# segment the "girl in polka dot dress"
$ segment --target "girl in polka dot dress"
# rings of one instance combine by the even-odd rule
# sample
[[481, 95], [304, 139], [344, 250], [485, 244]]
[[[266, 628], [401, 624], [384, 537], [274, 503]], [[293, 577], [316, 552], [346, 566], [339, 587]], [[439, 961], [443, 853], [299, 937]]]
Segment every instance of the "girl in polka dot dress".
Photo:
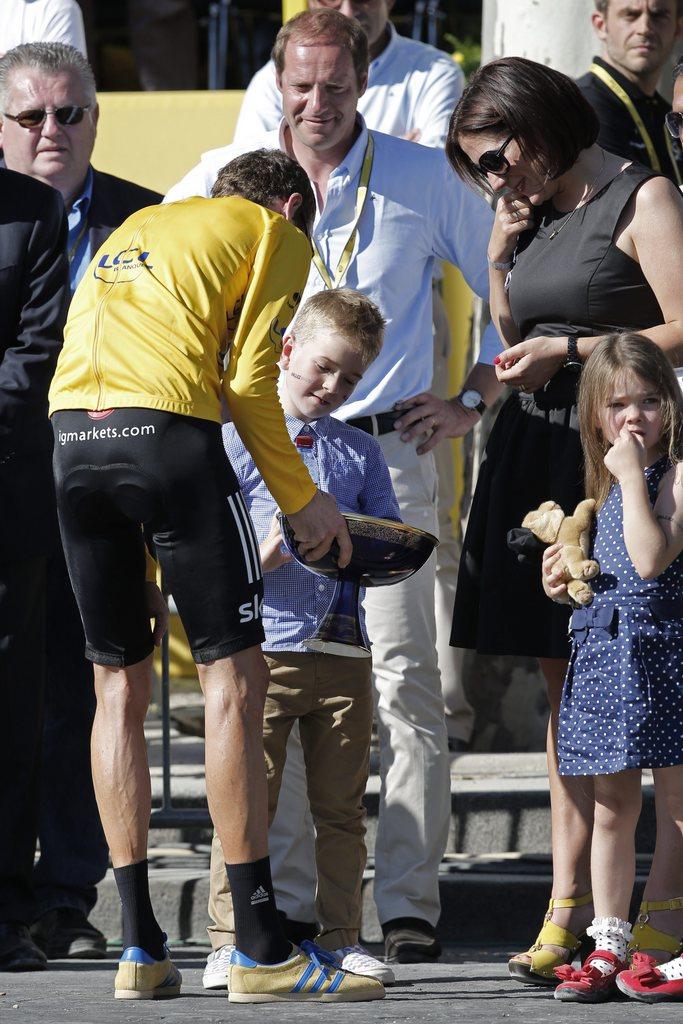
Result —
[[[629, 970], [626, 946], [633, 935], [627, 921], [635, 874], [635, 831], [641, 807], [641, 769], [653, 769], [658, 819], [658, 843], [646, 895], [648, 908], [678, 910], [683, 907], [683, 697], [683, 399], [670, 362], [655, 344], [640, 334], [607, 336], [594, 350], [584, 369], [579, 394], [579, 421], [585, 460], [587, 494], [595, 498], [599, 507], [592, 551], [602, 570], [592, 584], [596, 595], [590, 607], [572, 613], [573, 650], [562, 698], [558, 740], [559, 774], [592, 777], [595, 801], [591, 862], [595, 917], [588, 931], [597, 946], [578, 971], [567, 965], [554, 969], [560, 981], [554, 997], [563, 1001], [600, 1002], [613, 996], [616, 987], [632, 998], [644, 1000], [683, 999], [683, 959], [679, 955], [662, 965], [652, 956], [636, 951]], [[546, 550], [543, 566], [544, 589], [553, 600], [568, 601], [566, 586], [559, 581], [557, 544]], [[683, 942], [653, 929], [641, 915], [631, 949], [669, 939], [669, 953], [680, 952]]]

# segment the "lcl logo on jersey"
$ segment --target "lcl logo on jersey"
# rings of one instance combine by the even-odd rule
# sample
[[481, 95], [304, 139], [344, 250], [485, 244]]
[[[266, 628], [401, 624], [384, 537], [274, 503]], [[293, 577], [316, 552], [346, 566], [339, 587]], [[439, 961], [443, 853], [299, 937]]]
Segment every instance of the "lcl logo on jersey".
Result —
[[[270, 325], [270, 339], [274, 347], [278, 353], [282, 351], [283, 337], [287, 326], [280, 326], [279, 318], [275, 317]], [[290, 310], [295, 311], [299, 304], [301, 299], [301, 293], [295, 292], [287, 300], [287, 305]], [[287, 317], [287, 325], [290, 321], [292, 317]]]
[[261, 618], [262, 614], [263, 598], [259, 599], [258, 595], [254, 595], [253, 599], [249, 602], [245, 602], [239, 606], [240, 622], [247, 623]]
[[101, 256], [94, 270], [94, 277], [107, 283], [121, 283], [134, 280], [139, 275], [143, 268], [152, 269], [149, 259], [150, 252], [141, 250], [138, 246], [120, 251], [114, 255], [107, 253]]

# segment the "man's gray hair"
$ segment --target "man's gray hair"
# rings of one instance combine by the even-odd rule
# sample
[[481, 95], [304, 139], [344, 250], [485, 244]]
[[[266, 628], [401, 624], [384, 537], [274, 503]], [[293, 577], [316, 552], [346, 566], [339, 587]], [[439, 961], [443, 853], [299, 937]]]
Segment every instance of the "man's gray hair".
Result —
[[19, 45], [8, 51], [0, 59], [0, 111], [5, 111], [12, 78], [15, 72], [28, 68], [32, 68], [51, 75], [66, 71], [75, 72], [82, 84], [87, 104], [96, 104], [96, 84], [91, 66], [82, 53], [74, 47], [60, 42], [33, 42]]

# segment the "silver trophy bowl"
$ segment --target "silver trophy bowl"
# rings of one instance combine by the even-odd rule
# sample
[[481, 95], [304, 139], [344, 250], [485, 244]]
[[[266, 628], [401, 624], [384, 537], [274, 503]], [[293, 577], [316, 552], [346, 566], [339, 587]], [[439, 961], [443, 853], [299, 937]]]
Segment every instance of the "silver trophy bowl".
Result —
[[309, 571], [335, 581], [335, 589], [331, 602], [315, 635], [304, 642], [307, 649], [350, 657], [370, 657], [371, 653], [364, 641], [359, 618], [359, 593], [361, 588], [387, 586], [406, 580], [421, 568], [438, 544], [437, 538], [422, 530], [397, 522], [355, 513], [343, 513], [354, 546], [350, 564], [341, 570], [337, 565], [338, 547], [335, 543], [323, 557], [314, 562], [308, 562], [298, 552], [293, 530], [284, 514], [279, 516], [285, 545], [296, 561]]

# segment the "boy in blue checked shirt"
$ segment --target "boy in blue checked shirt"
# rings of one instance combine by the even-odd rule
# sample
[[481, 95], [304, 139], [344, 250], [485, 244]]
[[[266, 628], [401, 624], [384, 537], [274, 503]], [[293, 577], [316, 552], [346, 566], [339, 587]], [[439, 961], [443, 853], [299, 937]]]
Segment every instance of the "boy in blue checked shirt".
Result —
[[[275, 502], [232, 424], [224, 426], [224, 443], [258, 536], [264, 579], [263, 623], [267, 639], [262, 648], [271, 674], [264, 715], [264, 742], [268, 773], [270, 821], [275, 814], [290, 730], [298, 720], [306, 764], [308, 791], [316, 832], [318, 944], [334, 955], [337, 966], [386, 982], [394, 981], [393, 972], [358, 945], [361, 911], [361, 885], [366, 858], [363, 798], [368, 778], [372, 718], [371, 661], [308, 651], [303, 642], [314, 634], [330, 603], [335, 584], [306, 570], [284, 551]], [[347, 400], [381, 347], [385, 322], [375, 304], [355, 290], [339, 289], [318, 293], [307, 300], [284, 339], [280, 396], [289, 432], [315, 483], [335, 496], [340, 509], [400, 521], [399, 508], [378, 442], [370, 435], [330, 416]], [[220, 841], [214, 836], [211, 865], [210, 913], [215, 923], [209, 931], [214, 948], [204, 978], [205, 987], [224, 987], [233, 940], [231, 904]]]

